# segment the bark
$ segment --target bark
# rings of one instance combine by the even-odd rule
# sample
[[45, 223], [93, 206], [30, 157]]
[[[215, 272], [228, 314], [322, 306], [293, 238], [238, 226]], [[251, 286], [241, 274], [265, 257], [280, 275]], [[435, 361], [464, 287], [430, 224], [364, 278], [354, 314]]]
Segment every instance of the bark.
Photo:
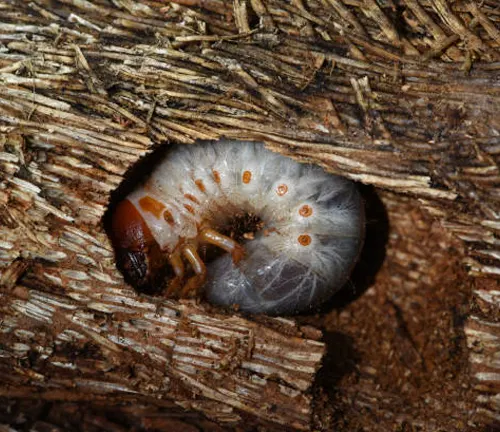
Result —
[[[385, 2], [344, 0], [158, 1], [0, 0], [0, 352], [1, 394], [22, 411], [33, 394], [47, 401], [61, 400], [60, 412], [73, 412], [73, 400], [86, 401], [92, 425], [103, 417], [97, 397], [113, 405], [116, 414], [152, 403], [149, 413], [128, 415], [138, 425], [158, 410], [170, 420], [219, 428], [190, 413], [183, 421], [169, 400], [186, 409], [199, 411], [223, 426], [250, 428], [261, 422], [267, 427], [366, 429], [405, 427], [456, 430], [500, 421], [500, 293], [498, 157], [500, 150], [500, 18], [496, 1], [390, 0]], [[270, 149], [364, 183], [369, 214], [368, 241], [354, 283], [359, 289], [313, 318], [267, 319], [220, 312], [204, 305], [139, 295], [122, 282], [105, 229], [107, 207], [126, 191], [156, 154], [172, 142], [185, 144], [221, 136], [265, 141]], [[314, 391], [310, 390], [326, 347], [310, 324], [323, 328], [328, 352]], [[57, 411], [47, 422], [58, 426]]]

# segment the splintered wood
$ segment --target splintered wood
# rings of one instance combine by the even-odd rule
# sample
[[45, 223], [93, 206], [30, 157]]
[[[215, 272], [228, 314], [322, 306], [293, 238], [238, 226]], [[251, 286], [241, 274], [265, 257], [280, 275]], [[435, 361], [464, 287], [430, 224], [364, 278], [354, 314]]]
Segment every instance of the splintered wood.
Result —
[[[77, 389], [81, 400], [91, 400], [97, 395], [147, 395], [162, 399], [168, 397], [184, 408], [201, 410], [211, 418], [237, 423], [241, 418], [238, 412], [251, 413], [262, 419], [304, 430], [308, 428], [311, 415], [311, 397], [306, 395], [324, 353], [324, 346], [321, 342], [300, 337], [300, 332], [293, 322], [284, 320], [271, 320], [279, 331], [237, 317], [212, 314], [193, 304], [156, 303], [140, 298], [129, 289], [113, 285], [100, 275], [89, 276], [82, 272], [66, 270], [61, 272], [61, 276], [74, 292], [61, 296], [19, 286], [14, 287], [11, 295], [17, 297], [10, 306], [15, 313], [2, 319], [2, 334], [6, 337], [2, 345], [0, 370], [3, 384], [2, 395], [18, 395], [32, 387], [38, 397], [50, 396], [54, 389]], [[11, 367], [25, 357], [31, 358], [30, 364], [18, 367], [19, 375], [12, 375]], [[77, 305], [82, 302], [88, 306], [84, 309]], [[50, 382], [50, 389], [43, 385]]]
[[[335, 418], [338, 431], [361, 424], [369, 431], [422, 426], [419, 410], [399, 415], [408, 388], [413, 388], [433, 428], [447, 430], [450, 413], [462, 416], [453, 423], [473, 427], [500, 422], [500, 326], [499, 172], [500, 134], [500, 17], [497, 0], [447, 2], [443, 0], [233, 0], [96, 0], [0, 0], [0, 399], [0, 427], [44, 429], [64, 424], [59, 418], [76, 418], [74, 400], [87, 405], [88, 421], [104, 430], [120, 430], [119, 418], [172, 430], [237, 428], [328, 429]], [[388, 220], [389, 239], [371, 252], [386, 254], [382, 274], [371, 284], [380, 301], [375, 312], [366, 295], [344, 312], [358, 317], [359, 323], [339, 319], [366, 357], [353, 374], [328, 388], [327, 379], [312, 387], [326, 348], [330, 354], [335, 347], [320, 342], [320, 331], [299, 325], [300, 320], [263, 319], [215, 310], [204, 304], [180, 303], [137, 294], [122, 281], [104, 226], [108, 206], [126, 190], [144, 159], [172, 143], [188, 144], [221, 137], [264, 141], [269, 149], [369, 185], [378, 191], [390, 217], [401, 217], [401, 224]], [[418, 383], [433, 377], [399, 365], [383, 379], [365, 336], [371, 333], [374, 347], [384, 343], [389, 362], [399, 343], [429, 370], [470, 373], [471, 400], [432, 400], [425, 391], [440, 390]], [[407, 328], [418, 333], [419, 341], [391, 332], [392, 319], [402, 323], [415, 307], [431, 300], [428, 329], [411, 322]], [[447, 256], [463, 279], [458, 296], [437, 275]], [[60, 401], [41, 426], [25, 400]], [[441, 358], [434, 346], [453, 347], [451, 342], [438, 337], [461, 337], [462, 331], [469, 351]], [[333, 316], [324, 311], [309, 323], [328, 329]], [[444, 305], [454, 331], [445, 333], [446, 320], [439, 320], [435, 305]], [[14, 426], [6, 412], [21, 413], [33, 423]], [[353, 409], [331, 413], [336, 393]], [[431, 354], [452, 364], [434, 370]], [[435, 244], [424, 235], [427, 226], [440, 237]], [[394, 382], [402, 395], [379, 389]], [[415, 231], [406, 219], [408, 207], [415, 215]], [[452, 308], [468, 313], [458, 325]], [[375, 327], [387, 330], [388, 340], [372, 331]], [[399, 241], [401, 225], [406, 226], [407, 241]], [[464, 376], [449, 383], [468, 386]], [[391, 294], [409, 296], [403, 301], [391, 300]], [[448, 394], [459, 399], [460, 391], [454, 387]], [[105, 419], [106, 402], [114, 415]], [[451, 306], [449, 299], [468, 303]], [[428, 242], [418, 251], [419, 238]], [[376, 315], [380, 326], [368, 321]]]

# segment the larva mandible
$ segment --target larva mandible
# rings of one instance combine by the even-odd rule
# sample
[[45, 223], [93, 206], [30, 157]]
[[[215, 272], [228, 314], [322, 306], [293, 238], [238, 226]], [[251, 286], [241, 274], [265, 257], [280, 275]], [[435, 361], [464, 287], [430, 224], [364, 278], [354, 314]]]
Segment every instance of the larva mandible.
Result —
[[[203, 287], [205, 297], [212, 303], [222, 305], [238, 305], [240, 310], [256, 313], [289, 314], [305, 311], [325, 301], [347, 281], [363, 242], [364, 230], [364, 209], [356, 185], [347, 179], [327, 173], [318, 166], [303, 164], [265, 149], [263, 143], [222, 140], [181, 146], [166, 156], [147, 180], [118, 204], [112, 216], [111, 234], [122, 272], [138, 288], [165, 284], [164, 280], [168, 275], [167, 295], [185, 297], [193, 295]], [[241, 245], [231, 237], [228, 228], [238, 215], [251, 215], [259, 220], [256, 231]], [[214, 245], [229, 253], [220, 254], [206, 267], [198, 252], [207, 244]]]

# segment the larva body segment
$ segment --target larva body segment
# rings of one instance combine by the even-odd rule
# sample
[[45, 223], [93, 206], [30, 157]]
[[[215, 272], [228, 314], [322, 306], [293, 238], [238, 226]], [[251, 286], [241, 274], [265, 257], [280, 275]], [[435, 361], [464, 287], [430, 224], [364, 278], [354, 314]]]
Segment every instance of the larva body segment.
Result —
[[[299, 163], [265, 149], [263, 143], [219, 141], [180, 147], [158, 166], [147, 181], [130, 194], [126, 199], [141, 216], [156, 245], [148, 245], [144, 255], [159, 248], [172, 266], [175, 282], [169, 284], [168, 293], [177, 292], [183, 284], [181, 295], [186, 295], [205, 281], [204, 288], [206, 298], [213, 303], [223, 305], [238, 305], [241, 310], [258, 313], [287, 314], [303, 311], [322, 303], [345, 283], [356, 260], [363, 242], [364, 226], [363, 206], [355, 184], [343, 178], [329, 174], [319, 167]], [[234, 217], [241, 214], [256, 215], [260, 220], [260, 229], [241, 247], [233, 240], [217, 233], [226, 231]], [[207, 265], [207, 271], [195, 253], [202, 243], [212, 243], [230, 252], [221, 255]], [[115, 211], [112, 230], [113, 237], [123, 234], [124, 229], [117, 229], [127, 217]], [[152, 283], [156, 269], [148, 269], [138, 283]], [[191, 265], [197, 279], [186, 282], [185, 264]], [[112, 238], [118, 249], [128, 242]]]

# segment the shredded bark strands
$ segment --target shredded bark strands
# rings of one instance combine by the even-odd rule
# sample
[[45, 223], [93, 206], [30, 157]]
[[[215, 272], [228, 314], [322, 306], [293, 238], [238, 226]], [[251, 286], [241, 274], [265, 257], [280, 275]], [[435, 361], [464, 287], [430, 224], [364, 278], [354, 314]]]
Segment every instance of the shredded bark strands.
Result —
[[[316, 430], [472, 430], [500, 423], [500, 248], [500, 205], [498, 157], [500, 148], [500, 13], [497, 0], [288, 0], [32, 0], [0, 0], [0, 399], [0, 428], [89, 428], [121, 431], [128, 419], [140, 428], [196, 428], [215, 430], [252, 428]], [[220, 138], [263, 141], [269, 149], [367, 185], [367, 254], [359, 272], [365, 279], [349, 291], [350, 299], [313, 317], [264, 319], [222, 312], [203, 303], [177, 302], [138, 294], [122, 281], [103, 222], [108, 205], [127, 188], [130, 177], [154, 150]], [[86, 404], [88, 416], [73, 415], [77, 401]], [[11, 413], [23, 413], [24, 425], [13, 420]], [[27, 400], [42, 400], [31, 412]]]

